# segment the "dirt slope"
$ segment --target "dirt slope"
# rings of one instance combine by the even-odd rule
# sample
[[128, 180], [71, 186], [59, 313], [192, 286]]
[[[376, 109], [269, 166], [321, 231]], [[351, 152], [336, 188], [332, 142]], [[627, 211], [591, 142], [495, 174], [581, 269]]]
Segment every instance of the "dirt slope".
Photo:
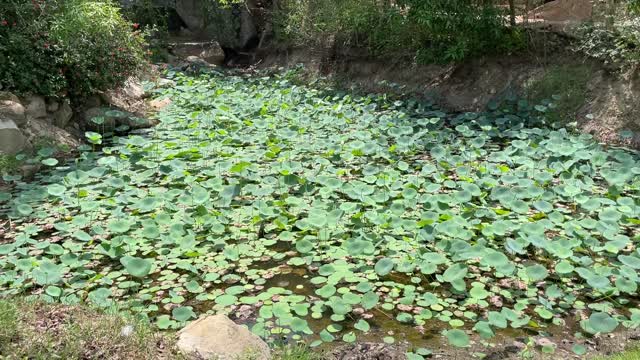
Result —
[[[552, 51], [546, 50], [549, 46], [535, 48], [525, 54], [476, 59], [462, 64], [449, 66], [429, 65], [417, 65], [405, 60], [371, 58], [358, 49], [328, 49], [322, 50], [290, 49], [263, 53], [258, 67], [263, 69], [304, 65], [307, 72], [313, 75], [324, 76], [343, 88], [355, 88], [368, 92], [398, 92], [433, 100], [451, 111], [479, 111], [492, 101], [499, 101], [512, 94], [534, 100], [531, 89], [558, 73], [558, 69], [587, 69], [583, 77], [566, 80], [579, 83], [583, 93], [577, 94], [578, 107], [562, 120], [569, 122], [576, 121], [580, 130], [593, 134], [600, 141], [612, 144], [622, 144], [640, 149], [640, 69], [610, 70], [602, 64], [585, 58], [567, 49], [567, 40], [550, 33], [542, 33], [544, 42], [553, 42]], [[559, 85], [548, 97], [564, 90], [561, 79]]]

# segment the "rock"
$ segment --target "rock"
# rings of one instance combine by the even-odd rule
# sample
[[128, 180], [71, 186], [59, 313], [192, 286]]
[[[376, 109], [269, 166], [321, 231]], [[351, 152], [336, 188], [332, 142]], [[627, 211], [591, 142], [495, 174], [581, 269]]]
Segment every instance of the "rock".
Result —
[[179, 332], [179, 338], [176, 346], [184, 353], [203, 359], [209, 359], [230, 360], [250, 357], [257, 360], [266, 360], [270, 359], [270, 350], [268, 346], [264, 341], [244, 327], [236, 324], [223, 314], [201, 318], [191, 323], [185, 328]]
[[142, 86], [140, 82], [133, 78], [128, 78], [122, 87], [119, 88], [103, 92], [100, 97], [104, 103], [118, 107], [124, 108], [130, 103], [137, 101], [143, 98], [145, 94]]
[[43, 118], [47, 116], [46, 104], [45, 100], [42, 96], [30, 95], [25, 100], [26, 103], [25, 112], [27, 119], [34, 119]]
[[57, 101], [55, 101], [51, 100], [47, 105], [47, 111], [51, 113], [55, 113], [59, 109], [60, 105]]
[[20, 173], [22, 177], [23, 180], [30, 180], [34, 178], [36, 174], [40, 171], [41, 167], [41, 165], [37, 163], [35, 164], [25, 164], [20, 166]]
[[92, 95], [85, 100], [84, 104], [85, 108], [89, 109], [90, 108], [96, 108], [101, 106], [102, 104], [102, 100], [100, 96], [96, 95]]
[[162, 99], [154, 99], [149, 102], [149, 106], [150, 106], [155, 110], [161, 110], [163, 109], [172, 103], [172, 102], [170, 98], [164, 98]]
[[245, 49], [251, 40], [257, 38], [257, 28], [252, 15], [248, 9], [255, 7], [252, 1], [247, 4], [232, 4], [229, 6], [220, 5], [215, 3], [209, 3], [208, 7], [205, 12], [202, 0], [176, 0], [175, 7], [177, 13], [187, 26], [190, 31], [196, 34], [202, 34], [214, 37], [222, 46], [235, 49]]
[[113, 132], [118, 127], [124, 125], [128, 126], [131, 129], [138, 129], [152, 127], [158, 122], [156, 121], [139, 117], [129, 112], [117, 109], [106, 107], [98, 107], [86, 110], [83, 115], [84, 122], [87, 129], [101, 133], [108, 132]]
[[14, 95], [10, 93], [6, 92], [0, 92], [0, 120], [10, 120], [14, 122], [17, 126], [21, 126], [26, 122], [25, 109], [18, 98]]
[[51, 139], [57, 146], [64, 149], [65, 148], [71, 150], [75, 149], [82, 144], [78, 137], [73, 135], [67, 131], [51, 124], [44, 119], [30, 119], [25, 126], [23, 130], [23, 133], [31, 143], [34, 143], [45, 138]]
[[135, 330], [135, 329], [133, 325], [125, 325], [121, 330], [120, 335], [123, 337], [128, 337], [134, 334]]
[[71, 119], [73, 115], [73, 111], [69, 103], [65, 101], [54, 114], [54, 125], [60, 128], [65, 128]]
[[157, 85], [155, 86], [162, 88], [170, 88], [176, 86], [176, 85], [175, 81], [168, 79], [164, 78], [160, 78], [157, 82]]
[[107, 132], [113, 132], [118, 125], [119, 120], [121, 117], [120, 112], [113, 111], [111, 108], [103, 107], [94, 107], [86, 110], [83, 115], [83, 118], [86, 128], [90, 130], [102, 133]]
[[18, 127], [14, 121], [9, 119], [0, 119], [0, 153], [11, 155], [15, 154], [23, 150], [27, 145], [27, 140]]

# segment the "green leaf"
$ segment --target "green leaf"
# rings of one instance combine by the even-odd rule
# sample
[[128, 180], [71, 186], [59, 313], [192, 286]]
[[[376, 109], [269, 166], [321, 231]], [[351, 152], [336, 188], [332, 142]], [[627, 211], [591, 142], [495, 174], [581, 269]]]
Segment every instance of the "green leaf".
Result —
[[172, 316], [175, 320], [180, 322], [184, 322], [196, 317], [196, 315], [193, 311], [193, 307], [187, 306], [189, 307], [177, 307], [172, 310]]
[[466, 347], [470, 345], [470, 340], [468, 336], [464, 331], [456, 329], [446, 331], [445, 335], [448, 341], [452, 346], [457, 347]]
[[152, 262], [149, 260], [140, 258], [132, 257], [124, 257], [120, 259], [121, 264], [124, 266], [126, 271], [131, 275], [138, 278], [142, 278], [147, 276], [150, 272], [152, 267]]
[[376, 262], [374, 269], [379, 276], [384, 276], [388, 274], [393, 270], [394, 264], [393, 260], [389, 258], [383, 258], [379, 260]]
[[619, 324], [617, 320], [606, 313], [602, 312], [593, 312], [588, 319], [588, 323], [593, 330], [598, 333], [609, 333], [615, 330]]

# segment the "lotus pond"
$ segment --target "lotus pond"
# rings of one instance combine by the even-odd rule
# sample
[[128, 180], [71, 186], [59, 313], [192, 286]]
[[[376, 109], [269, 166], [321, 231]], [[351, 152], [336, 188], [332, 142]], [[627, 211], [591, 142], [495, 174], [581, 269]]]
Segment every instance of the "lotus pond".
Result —
[[[158, 115], [160, 124], [149, 133], [116, 137], [102, 147], [88, 146], [77, 160], [65, 164], [44, 160], [52, 169], [30, 184], [14, 177], [12, 194], [1, 194], [3, 217], [8, 219], [0, 245], [0, 291], [3, 296], [28, 295], [65, 303], [88, 302], [105, 307], [117, 303], [150, 318], [160, 329], [177, 329], [204, 313], [228, 313], [265, 338], [308, 341], [313, 347], [324, 343], [375, 339], [389, 343], [410, 339], [412, 360], [429, 355], [428, 346], [446, 344], [462, 347], [512, 333], [540, 333], [559, 326], [582, 338], [640, 326], [638, 286], [640, 263], [640, 155], [629, 150], [601, 146], [590, 137], [545, 124], [545, 108], [518, 101], [506, 109], [494, 109], [485, 113], [447, 114], [429, 103], [329, 92], [292, 84], [285, 76], [248, 77], [211, 72], [195, 77], [169, 72], [177, 86], [154, 90], [156, 95], [170, 97], [174, 103]], [[572, 351], [582, 355], [587, 347], [576, 343]], [[101, 134], [88, 134], [90, 142], [101, 143]]]

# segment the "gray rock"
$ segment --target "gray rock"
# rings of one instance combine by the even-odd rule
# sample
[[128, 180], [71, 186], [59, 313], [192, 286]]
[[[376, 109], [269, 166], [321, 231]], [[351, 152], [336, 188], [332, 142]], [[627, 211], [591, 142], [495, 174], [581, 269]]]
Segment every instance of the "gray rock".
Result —
[[20, 166], [20, 173], [22, 177], [23, 180], [32, 180], [35, 176], [40, 170], [42, 165], [38, 164], [25, 164]]
[[54, 125], [60, 128], [65, 128], [71, 119], [73, 115], [73, 111], [69, 103], [65, 101], [54, 114]]
[[100, 96], [98, 95], [92, 95], [85, 100], [84, 105], [86, 109], [100, 107], [102, 104], [102, 100]]
[[127, 104], [141, 100], [145, 94], [144, 90], [141, 84], [137, 79], [129, 78], [124, 85], [119, 88], [106, 91], [100, 95], [103, 103], [117, 107], [126, 108]]
[[52, 99], [47, 105], [47, 111], [51, 113], [55, 113], [59, 109], [60, 105], [57, 101], [53, 101]]
[[118, 124], [118, 119], [122, 116], [127, 116], [119, 113], [121, 112], [114, 111], [110, 108], [102, 107], [93, 107], [85, 111], [83, 115], [84, 122], [87, 129], [101, 133], [114, 131]]
[[17, 126], [23, 126], [26, 122], [25, 109], [18, 98], [14, 95], [10, 93], [6, 92], [0, 92], [0, 120], [10, 120], [14, 122]]
[[257, 30], [254, 19], [248, 9], [253, 6], [250, 4], [233, 4], [229, 6], [220, 5], [216, 2], [204, 2], [200, 0], [176, 0], [175, 5], [176, 11], [192, 33], [199, 34], [204, 34], [212, 36], [223, 46], [238, 49], [245, 48], [251, 38], [257, 37]]
[[13, 120], [6, 119], [0, 119], [0, 153], [11, 155], [15, 154], [23, 150], [27, 145], [27, 140]]
[[225, 315], [217, 315], [201, 318], [191, 323], [179, 332], [179, 338], [176, 346], [184, 353], [200, 359], [208, 359], [231, 360], [243, 358], [249, 358], [257, 360], [268, 360], [271, 356], [269, 347], [264, 341], [244, 327], [236, 324]]
[[27, 138], [29, 142], [34, 143], [45, 138], [49, 139], [55, 143], [59, 147], [65, 149], [75, 149], [82, 144], [78, 136], [73, 135], [67, 131], [51, 124], [45, 119], [30, 119], [22, 130], [23, 133]]
[[126, 111], [105, 107], [99, 107], [86, 110], [83, 115], [85, 126], [89, 130], [102, 133], [107, 132], [113, 132], [118, 127], [123, 125], [127, 126], [131, 129], [147, 128], [155, 125], [156, 121], [138, 117], [136, 115]]
[[42, 96], [32, 95], [25, 99], [26, 106], [25, 107], [25, 114], [27, 117], [27, 119], [35, 119], [42, 118], [47, 116], [47, 109], [45, 100]]

